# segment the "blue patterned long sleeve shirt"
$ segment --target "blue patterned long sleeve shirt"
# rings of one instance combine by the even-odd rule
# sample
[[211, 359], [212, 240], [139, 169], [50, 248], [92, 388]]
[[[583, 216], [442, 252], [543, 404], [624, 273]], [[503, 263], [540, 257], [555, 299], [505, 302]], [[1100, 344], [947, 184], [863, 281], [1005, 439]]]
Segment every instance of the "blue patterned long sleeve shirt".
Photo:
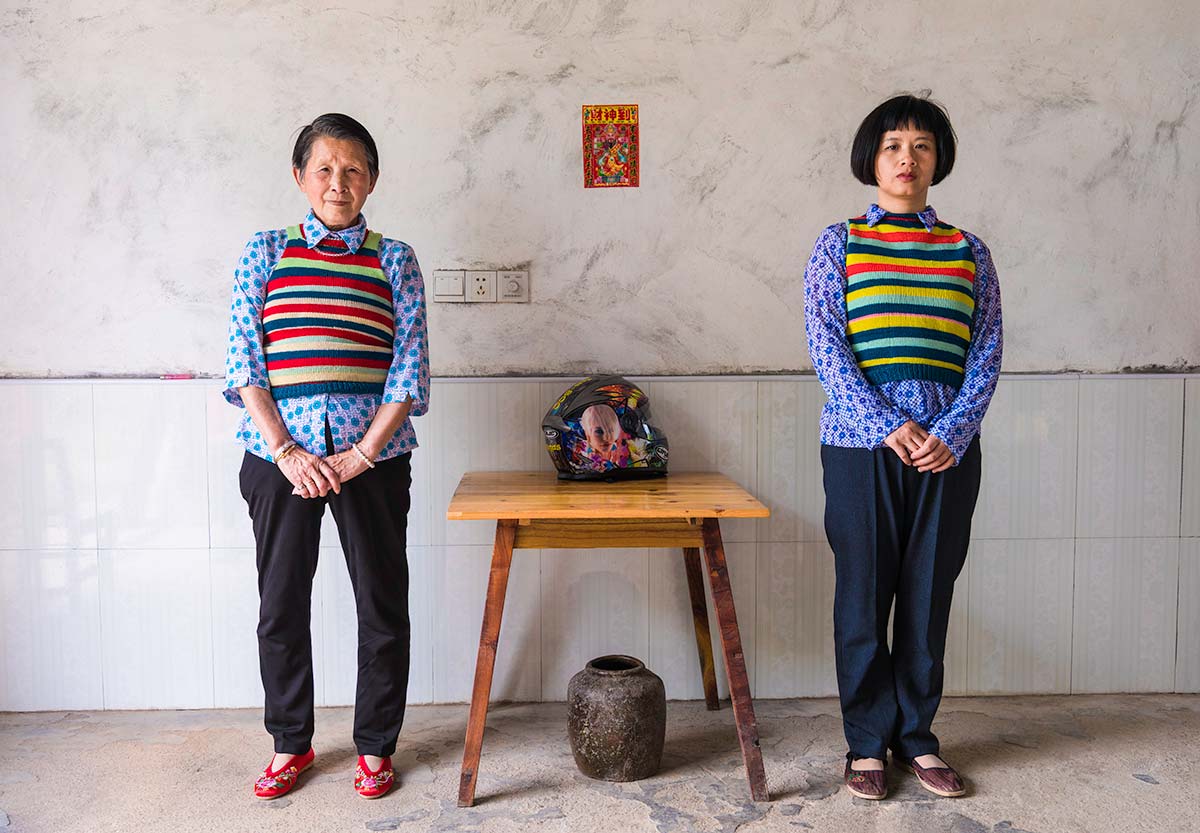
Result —
[[[395, 320], [393, 355], [382, 394], [325, 394], [278, 399], [275, 403], [291, 436], [309, 453], [324, 457], [347, 449], [363, 437], [381, 404], [411, 401], [409, 417], [423, 415], [428, 409], [430, 387], [426, 311], [422, 274], [414, 251], [405, 243], [384, 237], [379, 248], [380, 262], [391, 286]], [[251, 386], [270, 390], [263, 347], [262, 315], [268, 278], [286, 248], [286, 228], [256, 233], [247, 244], [235, 270], [228, 341], [224, 397], [233, 405], [245, 407], [237, 388]], [[346, 230], [330, 231], [310, 210], [303, 224], [307, 245], [312, 249], [328, 236], [338, 236], [354, 253], [364, 244], [368, 232], [365, 218]], [[237, 439], [250, 453], [273, 462], [272, 451], [247, 412], [238, 427]], [[410, 417], [405, 419], [377, 457], [385, 460], [412, 451], [418, 445]], [[325, 425], [328, 420], [334, 448], [326, 448]]]
[[[874, 386], [863, 376], [847, 339], [846, 282], [845, 259], [847, 228], [844, 222], [827, 227], [817, 240], [805, 273], [805, 322], [811, 360], [828, 399], [821, 416], [821, 444], [872, 449], [883, 447], [887, 436], [911, 419], [948, 445], [958, 464], [970, 443], [977, 435], [999, 378], [1003, 343], [1000, 289], [989, 249], [976, 237], [964, 231], [975, 261], [975, 308], [970, 346], [966, 354], [964, 383], [960, 389], [926, 380], [905, 380]], [[928, 230], [938, 221], [935, 211], [929, 206], [918, 215]], [[873, 203], [867, 213], [868, 225], [875, 226], [886, 213]]]

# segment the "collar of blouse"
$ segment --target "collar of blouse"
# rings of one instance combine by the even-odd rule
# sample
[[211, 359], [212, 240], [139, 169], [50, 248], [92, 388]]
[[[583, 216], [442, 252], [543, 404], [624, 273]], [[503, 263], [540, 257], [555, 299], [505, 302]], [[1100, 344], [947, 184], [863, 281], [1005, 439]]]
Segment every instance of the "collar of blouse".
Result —
[[[927, 229], [932, 229], [938, 220], [936, 212], [932, 206], [926, 206], [923, 210], [916, 215]], [[870, 206], [866, 214], [868, 225], [872, 227], [878, 224], [888, 212], [873, 203]]]
[[367, 224], [364, 216], [360, 214], [356, 224], [348, 228], [337, 231], [331, 231], [310, 209], [303, 224], [304, 231], [307, 247], [311, 249], [318, 245], [324, 238], [332, 236], [341, 239], [346, 245], [351, 253], [355, 253], [364, 243], [367, 232]]

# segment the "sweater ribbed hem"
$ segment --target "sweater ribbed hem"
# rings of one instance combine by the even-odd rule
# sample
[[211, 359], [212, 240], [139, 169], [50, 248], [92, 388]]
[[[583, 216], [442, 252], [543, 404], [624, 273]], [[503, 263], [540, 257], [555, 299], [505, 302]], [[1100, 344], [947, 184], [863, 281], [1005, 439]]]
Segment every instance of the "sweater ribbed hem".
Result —
[[957, 390], [961, 388], [964, 380], [964, 373], [944, 368], [920, 364], [906, 364], [901, 363], [863, 369], [864, 376], [872, 385], [909, 380], [931, 381], [947, 385]]
[[271, 387], [272, 398], [277, 401], [298, 396], [307, 396], [325, 394], [371, 394], [382, 396], [384, 391], [384, 385], [378, 383], [343, 381], [319, 382]]

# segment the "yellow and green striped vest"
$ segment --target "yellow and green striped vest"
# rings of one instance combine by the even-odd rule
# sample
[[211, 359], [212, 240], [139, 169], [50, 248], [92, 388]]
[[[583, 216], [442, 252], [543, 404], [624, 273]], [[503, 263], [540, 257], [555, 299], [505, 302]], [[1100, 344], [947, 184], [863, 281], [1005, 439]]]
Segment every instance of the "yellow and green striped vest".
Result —
[[886, 214], [873, 228], [865, 216], [847, 221], [846, 276], [847, 337], [863, 375], [873, 384], [911, 379], [935, 381], [957, 388], [962, 386], [966, 353], [970, 344], [975, 303], [974, 290], [975, 264], [969, 243], [961, 231], [940, 221], [928, 230], [915, 214]]

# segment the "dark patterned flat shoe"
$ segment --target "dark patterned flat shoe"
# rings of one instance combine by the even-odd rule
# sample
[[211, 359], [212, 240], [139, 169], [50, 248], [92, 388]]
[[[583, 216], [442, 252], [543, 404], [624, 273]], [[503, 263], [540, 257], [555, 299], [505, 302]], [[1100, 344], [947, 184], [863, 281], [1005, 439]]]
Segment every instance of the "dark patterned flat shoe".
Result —
[[844, 783], [848, 791], [854, 796], [869, 800], [880, 800], [886, 797], [887, 793], [886, 770], [886, 759], [884, 764], [885, 770], [854, 770], [851, 766], [854, 759], [849, 753], [845, 764]]
[[902, 768], [916, 775], [922, 787], [935, 794], [945, 797], [959, 797], [965, 795], [966, 791], [964, 781], [952, 767], [935, 767], [925, 768], [920, 766], [915, 760], [895, 757], [894, 762]]

